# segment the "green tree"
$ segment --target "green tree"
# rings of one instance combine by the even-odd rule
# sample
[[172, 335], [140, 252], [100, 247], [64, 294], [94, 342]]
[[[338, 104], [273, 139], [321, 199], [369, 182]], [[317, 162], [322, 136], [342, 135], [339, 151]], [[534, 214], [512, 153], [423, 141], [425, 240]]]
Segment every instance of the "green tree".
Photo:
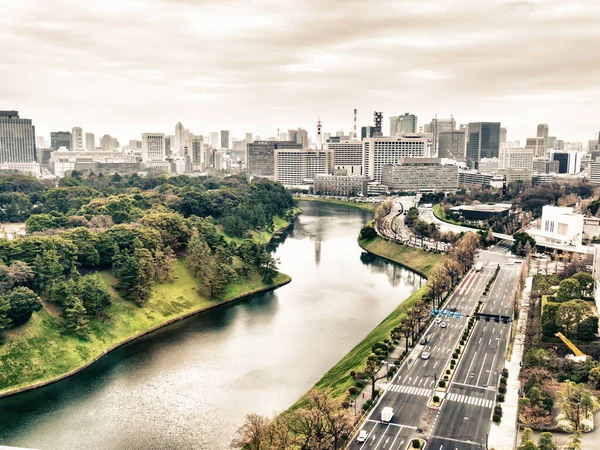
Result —
[[538, 439], [538, 449], [541, 450], [558, 450], [558, 448], [553, 439], [552, 433], [548, 432], [545, 432], [541, 433]]
[[177, 249], [183, 246], [187, 245], [191, 233], [186, 221], [182, 215], [172, 212], [154, 212], [147, 214], [139, 220], [144, 225], [158, 230], [161, 235], [162, 240], [164, 244], [169, 246], [173, 249]]
[[377, 236], [377, 234], [373, 226], [369, 225], [366, 225], [361, 229], [359, 237], [362, 240], [370, 240]]
[[575, 279], [569, 278], [561, 281], [557, 293], [556, 302], [564, 302], [572, 300], [581, 298], [581, 288], [579, 282]]
[[198, 230], [194, 228], [190, 240], [189, 239], [187, 262], [188, 266], [193, 272], [196, 278], [200, 273], [201, 278], [205, 278], [208, 271], [206, 270], [210, 265], [210, 250], [207, 244], [200, 237]]
[[594, 284], [594, 279], [592, 275], [586, 272], [579, 272], [574, 275], [570, 278], [577, 280], [580, 286], [583, 295], [589, 297], [593, 296]]
[[10, 328], [12, 325], [12, 321], [9, 316], [11, 307], [9, 300], [3, 296], [0, 296], [0, 331], [4, 329]]
[[27, 219], [25, 223], [25, 228], [27, 233], [41, 232], [49, 229], [58, 228], [57, 222], [54, 216], [50, 214], [34, 214]]
[[513, 235], [514, 241], [511, 249], [512, 253], [520, 256], [524, 256], [526, 244], [529, 243], [530, 248], [534, 248], [536, 245], [535, 239], [528, 234], [524, 232], [518, 232]]
[[556, 325], [560, 331], [564, 333], [568, 337], [578, 337], [581, 327], [582, 321], [593, 314], [593, 313], [587, 302], [579, 300], [572, 300], [560, 304], [556, 313]]
[[66, 300], [62, 316], [64, 320], [64, 326], [67, 333], [75, 335], [81, 338], [86, 339], [89, 334], [88, 320], [86, 316], [86, 310], [81, 299], [71, 294]]
[[568, 450], [582, 450], [582, 446], [581, 439], [582, 435], [581, 431], [577, 430], [571, 435], [571, 439], [567, 447]]
[[119, 279], [118, 289], [123, 293], [123, 297], [140, 305], [144, 303], [150, 296], [153, 276], [154, 271], [152, 255], [148, 249], [142, 247], [140, 241], [131, 255], [124, 251], [120, 251], [115, 255], [113, 269], [116, 275]]
[[42, 307], [41, 301], [37, 294], [28, 288], [26, 287], [18, 287], [9, 292], [5, 297], [10, 304], [10, 309], [7, 316], [12, 322], [14, 326], [18, 326], [27, 322], [35, 311], [39, 311]]
[[78, 297], [80, 298], [85, 309], [89, 315], [95, 315], [99, 318], [103, 318], [106, 311], [110, 306], [112, 301], [111, 295], [104, 284], [97, 275], [84, 275], [77, 283], [75, 287]]
[[63, 274], [63, 267], [60, 263], [59, 256], [55, 250], [49, 250], [49, 251], [36, 255], [34, 262], [34, 271], [36, 275], [36, 279], [34, 281], [34, 285], [38, 291], [42, 293], [47, 292], [53, 283], [61, 279]]
[[279, 261], [272, 256], [264, 247], [260, 259], [258, 263], [258, 267], [259, 273], [262, 277], [263, 282], [267, 284], [272, 284], [274, 279], [279, 274], [278, 270], [277, 265]]

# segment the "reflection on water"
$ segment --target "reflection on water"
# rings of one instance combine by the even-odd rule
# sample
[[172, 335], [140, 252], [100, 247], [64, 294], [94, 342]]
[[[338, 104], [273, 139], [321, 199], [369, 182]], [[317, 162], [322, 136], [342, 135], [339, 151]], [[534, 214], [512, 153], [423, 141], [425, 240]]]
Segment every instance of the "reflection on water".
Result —
[[123, 449], [174, 448], [225, 449], [247, 413], [273, 414], [286, 408], [315, 383], [321, 376], [397, 306], [399, 300], [408, 297], [421, 283], [420, 277], [398, 266], [363, 255], [356, 242], [357, 231], [371, 219], [367, 212], [343, 206], [301, 202], [304, 213], [295, 220], [292, 228], [271, 246], [283, 272], [290, 274], [294, 281], [274, 292], [255, 296], [245, 301], [210, 311], [152, 334], [116, 351], [76, 376], [45, 388], [0, 401], [0, 444], [45, 449]]

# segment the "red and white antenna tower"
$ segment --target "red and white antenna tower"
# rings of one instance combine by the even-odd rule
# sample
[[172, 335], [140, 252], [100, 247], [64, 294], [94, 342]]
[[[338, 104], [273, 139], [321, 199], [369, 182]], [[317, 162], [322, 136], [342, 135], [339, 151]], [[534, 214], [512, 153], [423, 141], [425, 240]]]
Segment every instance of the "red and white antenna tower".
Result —
[[321, 132], [322, 126], [321, 122], [320, 117], [318, 117], [317, 124], [317, 140], [316, 144], [317, 146], [317, 150], [320, 150], [322, 147], [322, 136]]
[[353, 140], [357, 141], [357, 110], [355, 107], [354, 111], [353, 124]]

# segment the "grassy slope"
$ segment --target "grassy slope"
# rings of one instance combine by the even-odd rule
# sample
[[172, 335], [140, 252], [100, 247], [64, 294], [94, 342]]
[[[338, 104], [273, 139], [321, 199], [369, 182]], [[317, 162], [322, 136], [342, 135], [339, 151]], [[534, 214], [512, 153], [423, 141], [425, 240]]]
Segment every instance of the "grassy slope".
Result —
[[404, 245], [397, 244], [383, 239], [379, 236], [367, 241], [363, 240], [359, 241], [361, 247], [379, 256], [392, 260], [424, 274], [427, 277], [431, 270], [441, 259], [441, 254], [426, 252], [420, 249]]
[[368, 211], [374, 212], [379, 204], [380, 203], [373, 203], [357, 202], [346, 200], [339, 200], [331, 198], [307, 197], [302, 197], [293, 199], [296, 201], [300, 200], [311, 201], [328, 203], [337, 204], [354, 207]]
[[[112, 286], [116, 281], [110, 274], [105, 272], [100, 275], [111, 288], [113, 299], [108, 318], [103, 322], [94, 321], [88, 342], [60, 333], [60, 320], [50, 315], [45, 309], [34, 314], [29, 322], [23, 326], [5, 333], [6, 341], [0, 348], [0, 392], [55, 378], [80, 367], [93, 359], [110, 347], [152, 327], [177, 317], [239, 296], [266, 287], [260, 278], [255, 274], [249, 278], [232, 284], [224, 296], [214, 300], [209, 300], [206, 288], [190, 274], [182, 259], [177, 264], [176, 281], [156, 286], [146, 306], [140, 308], [120, 298]], [[290, 279], [286, 274], [280, 274], [273, 284], [280, 284]]]

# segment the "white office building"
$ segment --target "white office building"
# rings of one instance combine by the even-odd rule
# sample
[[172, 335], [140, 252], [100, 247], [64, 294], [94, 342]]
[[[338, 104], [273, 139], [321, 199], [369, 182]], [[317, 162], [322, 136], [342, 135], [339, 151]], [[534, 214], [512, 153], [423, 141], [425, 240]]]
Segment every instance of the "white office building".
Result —
[[499, 155], [499, 169], [522, 169], [533, 170], [533, 150], [529, 149], [503, 147], [501, 144]]
[[348, 175], [363, 175], [362, 162], [363, 145], [362, 141], [344, 141], [340, 142], [334, 142], [327, 144], [327, 148], [333, 152], [334, 156], [334, 168], [337, 170], [345, 170]]
[[589, 181], [592, 183], [596, 184], [600, 184], [600, 161], [591, 161], [590, 163], [589, 176]]
[[165, 135], [162, 133], [144, 133], [142, 136], [142, 161], [145, 163], [150, 162], [161, 161], [165, 161], [166, 156], [165, 151]]
[[559, 207], [547, 205], [542, 208], [541, 229], [530, 229], [526, 231], [535, 239], [538, 244], [569, 245], [581, 245], [582, 243], [584, 218], [582, 214], [575, 214], [573, 207]]
[[455, 191], [458, 189], [458, 167], [455, 165], [441, 165], [441, 158], [407, 158], [400, 161], [398, 165], [388, 165], [383, 167], [383, 184], [387, 186], [392, 190], [396, 192], [419, 192], [444, 191], [442, 192]]
[[363, 153], [362, 158], [363, 174], [372, 180], [378, 181], [382, 181], [382, 168], [387, 165], [397, 165], [400, 161], [406, 158], [425, 158], [430, 157], [430, 141], [426, 135], [417, 133], [408, 133], [390, 137], [374, 137], [363, 139]]
[[95, 135], [92, 133], [85, 133], [85, 147], [87, 151], [96, 151]]
[[310, 186], [314, 180], [316, 174], [331, 174], [333, 171], [333, 161], [334, 163], [333, 151], [328, 150], [288, 149], [280, 149], [274, 151], [274, 164], [275, 168], [274, 179], [280, 182], [285, 186]]
[[84, 148], [83, 135], [83, 131], [81, 127], [74, 127], [73, 129], [72, 127], [71, 138], [71, 150], [77, 150], [82, 149]]

